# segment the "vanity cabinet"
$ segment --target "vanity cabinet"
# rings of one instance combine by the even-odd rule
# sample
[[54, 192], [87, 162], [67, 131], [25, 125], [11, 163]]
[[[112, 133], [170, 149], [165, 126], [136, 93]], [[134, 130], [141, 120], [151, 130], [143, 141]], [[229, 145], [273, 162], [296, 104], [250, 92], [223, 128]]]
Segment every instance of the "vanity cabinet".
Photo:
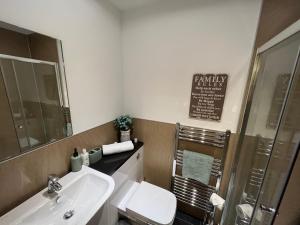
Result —
[[[89, 225], [114, 225], [118, 224], [119, 215], [118, 212], [118, 206], [120, 202], [129, 190], [132, 185], [136, 182], [141, 182], [143, 179], [143, 145], [136, 150], [134, 154], [129, 157], [121, 167], [111, 174], [112, 178], [113, 178], [115, 183], [115, 187], [112, 195], [107, 201], [102, 208], [88, 224]], [[121, 156], [116, 155], [116, 161]], [[111, 159], [112, 164], [114, 159]]]

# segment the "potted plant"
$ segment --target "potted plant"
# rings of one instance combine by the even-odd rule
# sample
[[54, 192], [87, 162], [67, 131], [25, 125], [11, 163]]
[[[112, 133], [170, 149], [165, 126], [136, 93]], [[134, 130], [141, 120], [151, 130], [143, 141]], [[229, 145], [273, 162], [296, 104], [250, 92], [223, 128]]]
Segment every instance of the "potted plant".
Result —
[[121, 115], [121, 116], [115, 119], [114, 124], [115, 122], [115, 127], [119, 129], [120, 133], [120, 141], [122, 142], [131, 140], [130, 139], [130, 133], [132, 126], [132, 118], [128, 115]]

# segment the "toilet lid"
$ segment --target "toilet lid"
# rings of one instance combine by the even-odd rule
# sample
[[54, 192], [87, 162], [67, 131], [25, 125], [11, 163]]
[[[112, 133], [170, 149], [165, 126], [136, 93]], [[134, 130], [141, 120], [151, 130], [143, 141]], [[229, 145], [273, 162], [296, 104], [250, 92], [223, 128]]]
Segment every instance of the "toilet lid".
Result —
[[147, 222], [162, 225], [171, 225], [175, 216], [176, 208], [176, 198], [174, 194], [166, 190], [151, 184], [143, 181], [139, 186], [136, 191], [133, 195], [128, 201], [126, 205], [126, 210], [128, 214], [132, 216], [145, 222]]

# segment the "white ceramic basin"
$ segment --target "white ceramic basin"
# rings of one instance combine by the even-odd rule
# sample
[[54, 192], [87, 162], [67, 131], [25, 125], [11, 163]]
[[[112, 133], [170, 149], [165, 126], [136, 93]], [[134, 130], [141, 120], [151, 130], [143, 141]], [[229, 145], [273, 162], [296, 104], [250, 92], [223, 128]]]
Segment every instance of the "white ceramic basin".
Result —
[[[54, 194], [48, 194], [46, 188], [0, 218], [0, 225], [85, 225], [101, 207], [110, 196], [112, 193], [115, 185], [113, 179], [107, 175], [85, 166], [83, 166], [81, 171], [77, 172], [72, 172], [61, 178], [59, 182], [63, 187], [58, 193], [58, 195]], [[65, 213], [70, 210], [74, 210], [73, 216], [68, 219], [64, 218]]]

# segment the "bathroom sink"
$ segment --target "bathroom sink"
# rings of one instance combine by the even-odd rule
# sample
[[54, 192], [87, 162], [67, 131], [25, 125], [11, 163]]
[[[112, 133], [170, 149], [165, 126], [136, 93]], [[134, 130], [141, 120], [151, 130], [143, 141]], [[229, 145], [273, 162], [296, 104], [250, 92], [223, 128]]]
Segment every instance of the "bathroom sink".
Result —
[[115, 185], [113, 179], [107, 175], [85, 166], [83, 166], [81, 170], [82, 171], [69, 173], [60, 179], [59, 182], [62, 186], [62, 190], [57, 193], [49, 194], [46, 188], [0, 218], [0, 225], [71, 225], [85, 225], [95, 214], [112, 194]]

